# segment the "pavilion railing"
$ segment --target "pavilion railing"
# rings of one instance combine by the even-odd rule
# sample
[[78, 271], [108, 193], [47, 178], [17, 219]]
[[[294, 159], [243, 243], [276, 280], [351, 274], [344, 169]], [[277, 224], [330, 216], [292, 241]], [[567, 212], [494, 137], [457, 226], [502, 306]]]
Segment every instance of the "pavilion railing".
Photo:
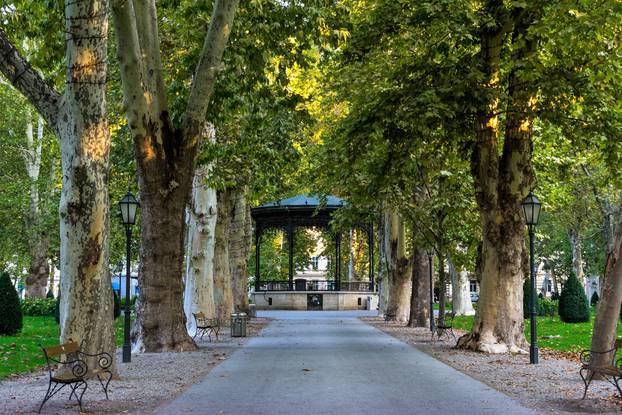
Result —
[[354, 282], [341, 281], [339, 284], [334, 281], [310, 281], [297, 279], [292, 284], [291, 289], [288, 281], [261, 281], [256, 291], [341, 291], [364, 292], [368, 292], [373, 291], [373, 288], [369, 282], [353, 281]]

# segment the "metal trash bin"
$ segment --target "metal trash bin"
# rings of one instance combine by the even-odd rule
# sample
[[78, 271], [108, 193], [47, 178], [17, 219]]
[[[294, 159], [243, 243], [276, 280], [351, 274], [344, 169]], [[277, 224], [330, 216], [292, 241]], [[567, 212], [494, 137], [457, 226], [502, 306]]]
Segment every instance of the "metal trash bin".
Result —
[[246, 337], [246, 325], [248, 317], [246, 313], [232, 313], [231, 318], [231, 337]]

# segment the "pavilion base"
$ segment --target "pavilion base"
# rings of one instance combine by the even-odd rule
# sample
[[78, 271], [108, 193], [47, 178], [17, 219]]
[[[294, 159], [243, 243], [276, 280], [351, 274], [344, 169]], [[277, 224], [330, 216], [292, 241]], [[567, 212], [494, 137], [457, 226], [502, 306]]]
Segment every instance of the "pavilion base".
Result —
[[251, 293], [251, 297], [258, 310], [365, 310], [376, 310], [378, 307], [378, 296], [376, 292], [369, 292], [365, 291], [355, 292], [350, 291], [346, 292], [342, 291], [263, 291]]

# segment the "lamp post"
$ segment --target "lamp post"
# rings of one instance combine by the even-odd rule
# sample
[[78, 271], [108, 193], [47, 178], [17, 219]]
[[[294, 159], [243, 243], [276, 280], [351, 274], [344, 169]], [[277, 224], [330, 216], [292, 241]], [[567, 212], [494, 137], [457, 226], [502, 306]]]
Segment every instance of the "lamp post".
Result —
[[124, 322], [124, 340], [122, 352], [122, 360], [125, 364], [131, 361], [130, 326], [130, 289], [131, 273], [130, 268], [131, 250], [130, 241], [131, 243], [132, 225], [135, 225], [136, 216], [139, 204], [132, 194], [128, 192], [119, 203], [121, 214], [122, 222], [125, 227], [126, 233], [126, 280], [125, 299]]
[[531, 313], [530, 317], [531, 325], [530, 330], [531, 334], [530, 353], [530, 364], [538, 364], [538, 355], [536, 322], [537, 312], [536, 276], [534, 254], [535, 227], [538, 222], [541, 209], [541, 204], [537, 197], [530, 191], [528, 195], [522, 203], [522, 210], [529, 233], [530, 245], [531, 301]]
[[435, 330], [434, 312], [433, 305], [434, 304], [433, 297], [433, 251], [431, 250], [427, 252], [429, 264], [429, 305], [430, 309], [429, 311], [430, 317], [429, 315], [430, 321], [430, 329], [433, 334]]

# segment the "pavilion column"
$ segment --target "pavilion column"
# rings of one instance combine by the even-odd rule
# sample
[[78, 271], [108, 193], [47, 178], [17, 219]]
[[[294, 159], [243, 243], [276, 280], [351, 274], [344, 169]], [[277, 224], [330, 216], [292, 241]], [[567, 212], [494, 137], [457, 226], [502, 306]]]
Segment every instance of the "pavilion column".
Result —
[[369, 265], [369, 280], [370, 282], [369, 291], [373, 293], [375, 284], [374, 277], [374, 252], [373, 223], [369, 223], [368, 235]]
[[335, 279], [334, 290], [338, 291], [340, 290], [341, 270], [341, 234], [339, 231], [335, 236]]
[[255, 245], [256, 249], [255, 256], [255, 292], [258, 292], [260, 289], [260, 258], [261, 252], [260, 248], [261, 242], [261, 235], [262, 231], [260, 227], [256, 225], [255, 234]]
[[293, 256], [294, 254], [294, 227], [290, 218], [288, 225], [287, 233], [288, 237], [289, 253], [289, 269], [288, 280], [289, 290], [292, 291], [293, 289], [294, 264]]

